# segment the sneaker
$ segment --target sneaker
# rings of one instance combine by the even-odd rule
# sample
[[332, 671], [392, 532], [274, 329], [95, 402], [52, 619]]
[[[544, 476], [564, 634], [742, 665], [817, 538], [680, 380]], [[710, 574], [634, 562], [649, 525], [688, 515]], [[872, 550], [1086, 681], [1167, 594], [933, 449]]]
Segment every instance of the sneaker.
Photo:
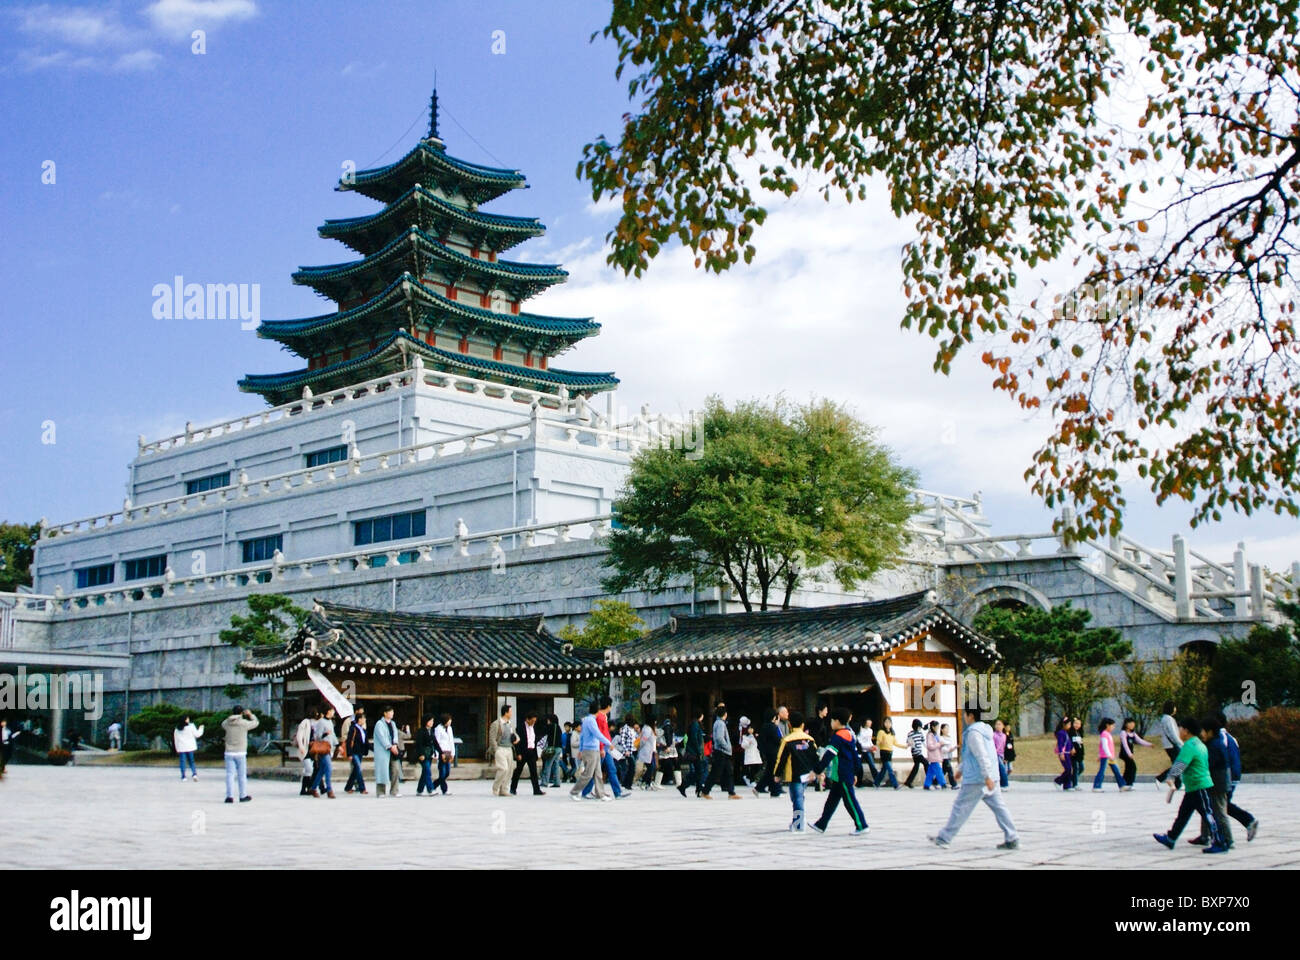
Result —
[[613, 802], [614, 797], [608, 794], [604, 794], [606, 795], [601, 796], [600, 801], [603, 802]]
[[810, 829], [820, 834], [825, 834], [825, 828], [821, 827], [817, 823], [808, 824]]
[[249, 802], [253, 799], [250, 795], [241, 797], [239, 801], [240, 803]]
[[1099, 787], [1094, 787], [1092, 792], [1104, 792], [1103, 788]]
[[1221, 844], [1214, 844], [1206, 848], [1202, 853], [1209, 854], [1219, 854], [1228, 852], [1229, 848], [1228, 846]]
[[1258, 819], [1254, 819], [1247, 827], [1247, 836], [1249, 842], [1254, 839], [1259, 827], [1259, 823]]
[[1158, 833], [1153, 835], [1154, 839], [1163, 846], [1172, 850], [1175, 846], [1175, 841], [1171, 840], [1167, 835]]
[[191, 780], [193, 781], [197, 781], [199, 779], [196, 774], [195, 774], [191, 776]]
[[870, 830], [869, 826], [865, 826], [855, 830], [852, 835], [856, 837], [864, 836], [868, 834]]
[[758, 790], [756, 786], [755, 786], [752, 791], [753, 794], [756, 798], [760, 795]]
[[1127, 785], [1119, 788], [1121, 792], [1126, 792], [1132, 790], [1132, 785]]
[[575, 802], [582, 802], [583, 798], [581, 795], [577, 794], [570, 793], [570, 799]]
[[1019, 848], [1018, 838], [1001, 843], [997, 845], [996, 849], [1003, 850], [1015, 850]]
[[1205, 846], [1209, 846], [1209, 839], [1206, 837], [1198, 837], [1187, 840], [1190, 845]]
[[744, 799], [739, 794], [733, 793], [729, 795], [729, 799], [735, 800], [739, 800]]
[[697, 795], [699, 799], [713, 799], [708, 793], [701, 793]]
[[234, 802], [233, 798], [229, 797], [228, 797], [223, 801], [226, 803], [232, 803]]
[[950, 845], [947, 841], [936, 835], [932, 836], [927, 837], [936, 847], [946, 848]]

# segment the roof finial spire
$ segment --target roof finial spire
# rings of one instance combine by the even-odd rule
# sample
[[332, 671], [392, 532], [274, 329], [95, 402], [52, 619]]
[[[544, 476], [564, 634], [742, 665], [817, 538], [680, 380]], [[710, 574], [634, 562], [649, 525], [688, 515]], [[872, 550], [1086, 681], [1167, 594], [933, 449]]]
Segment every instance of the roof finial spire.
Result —
[[440, 139], [438, 127], [438, 100], [436, 74], [435, 70], [435, 79], [434, 86], [431, 98], [430, 113], [430, 120], [429, 139]]

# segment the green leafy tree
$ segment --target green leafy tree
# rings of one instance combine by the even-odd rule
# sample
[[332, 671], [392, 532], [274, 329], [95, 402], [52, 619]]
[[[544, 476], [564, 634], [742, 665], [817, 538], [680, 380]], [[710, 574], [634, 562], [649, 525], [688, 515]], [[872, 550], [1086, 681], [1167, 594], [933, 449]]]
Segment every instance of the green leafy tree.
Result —
[[610, 592], [661, 587], [671, 578], [689, 575], [706, 584], [729, 585], [746, 610], [765, 609], [778, 597], [784, 610], [798, 585], [823, 566], [846, 589], [897, 561], [905, 541], [905, 523], [916, 508], [909, 491], [916, 474], [896, 464], [890, 451], [875, 440], [874, 431], [826, 399], [797, 407], [783, 400], [742, 402], [729, 410], [718, 397], [710, 397], [702, 418], [702, 441], [694, 451], [672, 446], [645, 449], [634, 459], [623, 495], [613, 503], [619, 524], [610, 537], [610, 575], [603, 583]]
[[[204, 734], [200, 746], [204, 751], [218, 751], [223, 749], [224, 737], [221, 724], [231, 713], [230, 707], [205, 713], [164, 701], [141, 708], [140, 712], [128, 718], [128, 729], [133, 737], [142, 737], [151, 741], [156, 737], [162, 738], [170, 750], [173, 746], [172, 735], [180, 719], [188, 715], [196, 726], [203, 728]], [[249, 707], [259, 723], [255, 733], [275, 736], [278, 729], [277, 717]]]
[[1177, 669], [1172, 661], [1129, 661], [1122, 666], [1123, 679], [1117, 695], [1125, 716], [1135, 718], [1137, 731], [1145, 735], [1160, 715], [1163, 703], [1170, 699], [1177, 699], [1173, 695], [1177, 685]]
[[[1300, 165], [1299, 5], [1291, 0], [1120, 0], [914, 3], [909, 0], [615, 0], [604, 36], [617, 44], [617, 78], [627, 74], [630, 108], [618, 133], [586, 144], [577, 169], [595, 197], [619, 200], [622, 214], [608, 237], [610, 263], [639, 276], [674, 238], [696, 253], [696, 265], [719, 272], [751, 258], [767, 213], [760, 191], [788, 197], [810, 183], [826, 197], [864, 200], [871, 177], [882, 179], [894, 213], [916, 231], [902, 251], [903, 325], [937, 341], [934, 369], [946, 374], [960, 350], [974, 348], [994, 376], [992, 384], [1025, 410], [1050, 409], [1052, 427], [1025, 474], [1048, 505], [1076, 503], [1080, 536], [1119, 531], [1124, 505], [1120, 474], [1136, 472], [1158, 500], [1194, 503], [1193, 523], [1219, 518], [1224, 509], [1300, 514], [1298, 336], [1294, 318]], [[1071, 287], [1049, 304], [1022, 292], [1034, 271], [1052, 265]]]
[[[570, 623], [559, 630], [559, 638], [579, 649], [606, 650], [614, 649], [642, 635], [645, 625], [632, 606], [620, 600], [602, 599], [595, 602], [583, 626], [579, 628]], [[603, 692], [604, 682], [600, 680], [579, 681], [575, 694], [580, 704]], [[639, 687], [635, 678], [628, 678], [627, 682], [634, 689]], [[579, 719], [583, 712], [579, 708]]]
[[39, 536], [39, 524], [28, 524], [0, 522], [0, 592], [14, 592], [21, 586], [30, 586], [32, 582], [30, 569], [34, 554], [34, 548]]
[[1300, 707], [1300, 604], [1279, 600], [1278, 608], [1289, 620], [1278, 624], [1255, 623], [1245, 638], [1224, 637], [1215, 649], [1209, 682], [1209, 694], [1215, 705], [1222, 707], [1234, 702], [1265, 708], [1277, 706]]
[[221, 630], [219, 636], [222, 641], [254, 652], [259, 648], [283, 646], [301, 629], [310, 615], [309, 611], [296, 606], [289, 597], [277, 594], [253, 594], [248, 597], [248, 615], [232, 615], [230, 628]]
[[[1092, 613], [1065, 602], [1046, 611], [1030, 606], [986, 606], [978, 612], [973, 623], [976, 630], [993, 640], [1003, 659], [999, 669], [1017, 676], [1022, 702], [1029, 702], [1039, 697], [1046, 698], [1045, 727], [1049, 726], [1053, 707], [1061, 705], [1046, 681], [1047, 668], [1052, 665], [1066, 664], [1083, 670], [1114, 664], [1130, 656], [1133, 648], [1117, 629], [1088, 627]], [[1083, 676], [1091, 683], [1091, 675], [1071, 672], [1058, 672], [1055, 677], [1068, 689]]]
[[1043, 665], [1040, 676], [1041, 688], [1047, 701], [1059, 708], [1058, 712], [1065, 715], [1086, 717], [1093, 705], [1114, 693], [1114, 681], [1098, 667], [1059, 659]]

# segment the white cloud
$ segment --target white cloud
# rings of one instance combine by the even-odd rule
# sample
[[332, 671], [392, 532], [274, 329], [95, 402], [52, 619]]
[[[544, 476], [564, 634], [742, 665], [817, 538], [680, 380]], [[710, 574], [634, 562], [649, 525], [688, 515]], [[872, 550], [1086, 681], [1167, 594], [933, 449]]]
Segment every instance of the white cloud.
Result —
[[57, 8], [47, 4], [16, 10], [20, 30], [30, 35], [85, 48], [98, 49], [106, 47], [127, 45], [138, 39], [139, 31], [129, 28], [122, 23], [117, 10], [112, 8], [78, 7]]
[[129, 72], [151, 70], [163, 59], [161, 54], [149, 49], [140, 49], [119, 56], [114, 62], [113, 69], [120, 72]]
[[384, 71], [387, 67], [386, 61], [368, 65], [362, 61], [349, 61], [341, 71], [341, 75], [362, 79], [376, 76]]
[[225, 23], [247, 20], [258, 14], [257, 4], [250, 0], [156, 0], [145, 8], [144, 13], [157, 31], [169, 36], [187, 36], [196, 28], [211, 29]]

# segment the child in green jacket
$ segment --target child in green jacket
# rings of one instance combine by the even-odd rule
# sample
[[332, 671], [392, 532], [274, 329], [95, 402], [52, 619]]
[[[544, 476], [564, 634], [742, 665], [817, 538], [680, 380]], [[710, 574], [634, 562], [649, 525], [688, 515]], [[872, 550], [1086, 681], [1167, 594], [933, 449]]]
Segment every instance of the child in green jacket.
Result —
[[1225, 853], [1228, 849], [1218, 829], [1211, 798], [1213, 783], [1209, 768], [1207, 747], [1200, 737], [1200, 722], [1191, 718], [1178, 718], [1183, 744], [1167, 776], [1165, 784], [1169, 791], [1168, 800], [1172, 800], [1173, 793], [1176, 789], [1175, 778], [1181, 777], [1184, 793], [1175, 821], [1166, 834], [1153, 834], [1155, 841], [1172, 850], [1178, 837], [1194, 813], [1200, 813], [1208, 827], [1211, 843], [1203, 852], [1209, 854]]

